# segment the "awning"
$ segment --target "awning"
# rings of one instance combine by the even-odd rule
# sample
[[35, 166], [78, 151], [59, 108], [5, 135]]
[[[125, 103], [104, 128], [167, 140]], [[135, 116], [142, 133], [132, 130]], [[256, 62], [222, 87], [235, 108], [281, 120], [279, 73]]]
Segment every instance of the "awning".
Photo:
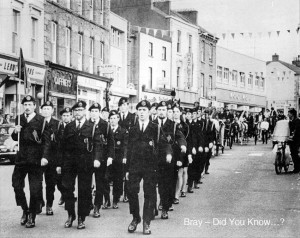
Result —
[[245, 111], [249, 111], [250, 107], [249, 109], [249, 106], [238, 106], [238, 110]]
[[228, 108], [228, 109], [237, 110], [237, 105], [235, 104], [227, 104]]

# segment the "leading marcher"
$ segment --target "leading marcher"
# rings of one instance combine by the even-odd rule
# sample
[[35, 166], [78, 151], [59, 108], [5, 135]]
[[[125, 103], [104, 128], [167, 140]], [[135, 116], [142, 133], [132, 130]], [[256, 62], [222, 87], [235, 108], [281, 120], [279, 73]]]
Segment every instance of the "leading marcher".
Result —
[[[31, 96], [26, 96], [22, 101], [24, 112], [20, 117], [20, 125], [16, 125], [14, 132], [12, 134], [12, 139], [18, 142], [18, 133], [20, 133], [19, 150], [15, 162], [15, 166], [12, 177], [12, 185], [14, 189], [17, 206], [21, 206], [23, 210], [23, 214], [21, 218], [21, 225], [25, 225], [26, 228], [31, 228], [35, 226], [35, 221], [36, 215], [39, 210], [42, 203], [42, 187], [43, 173], [42, 168], [49, 163], [50, 135], [48, 127], [45, 123], [44, 117], [36, 113], [35, 112], [36, 106], [35, 99]], [[24, 191], [26, 174], [28, 175], [30, 198], [29, 207], [28, 205]]]
[[143, 178], [144, 201], [143, 214], [143, 234], [147, 235], [151, 234], [150, 226], [150, 222], [152, 218], [155, 207], [156, 193], [156, 181], [158, 161], [157, 153], [158, 147], [166, 155], [165, 159], [171, 156], [172, 150], [171, 146], [159, 130], [158, 125], [149, 121], [149, 113], [151, 106], [149, 102], [145, 100], [138, 102], [136, 107], [138, 116], [138, 119], [136, 124], [129, 129], [129, 136], [127, 160], [127, 171], [126, 176], [128, 179], [128, 193], [130, 213], [134, 217], [128, 228], [128, 232], [133, 233], [136, 229], [138, 224], [141, 222], [140, 211], [138, 194], [140, 189], [140, 182]]

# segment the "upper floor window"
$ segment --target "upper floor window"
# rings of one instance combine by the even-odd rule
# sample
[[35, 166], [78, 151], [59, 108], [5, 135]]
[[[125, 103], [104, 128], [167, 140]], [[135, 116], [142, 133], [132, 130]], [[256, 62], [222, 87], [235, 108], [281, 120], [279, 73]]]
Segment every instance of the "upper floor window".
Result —
[[259, 86], [259, 76], [256, 75], [254, 83], [255, 87], [258, 88]]
[[213, 46], [211, 43], [209, 46], [209, 62], [212, 63], [213, 61]]
[[66, 30], [66, 39], [65, 37], [66, 43], [66, 61], [65, 63], [66, 67], [70, 67], [70, 63], [71, 51], [71, 32], [70, 28], [67, 27]]
[[177, 52], [180, 53], [181, 51], [181, 32], [179, 29], [177, 32]]
[[149, 56], [153, 57], [153, 43], [151, 42], [149, 42], [149, 46], [148, 53]]
[[253, 76], [250, 72], [248, 78], [248, 87], [251, 88], [253, 87]]
[[231, 75], [232, 77], [232, 84], [233, 86], [237, 86], [237, 71], [235, 70], [233, 70]]
[[89, 70], [91, 74], [94, 73], [94, 38], [90, 37], [90, 47], [89, 56], [90, 60], [89, 65]]
[[180, 80], [180, 76], [181, 72], [180, 67], [177, 67], [177, 82], [176, 83], [178, 88], [179, 86]]
[[188, 52], [191, 53], [192, 53], [192, 35], [189, 35], [189, 45]]
[[88, 0], [90, 1], [89, 6], [90, 10], [89, 8], [89, 18], [92, 22], [94, 18], [94, 0]]
[[52, 55], [52, 62], [55, 63], [56, 63], [57, 57], [57, 24], [55, 22], [51, 22], [51, 39]]
[[165, 60], [166, 60], [166, 47], [162, 47], [162, 59]]
[[205, 62], [205, 41], [202, 41], [201, 48], [201, 61], [204, 62]]
[[118, 30], [114, 28], [112, 28], [111, 31], [111, 39], [112, 45], [119, 47], [121, 46], [121, 35], [122, 33]]
[[13, 16], [12, 39], [12, 53], [17, 53], [20, 43], [19, 40], [20, 42], [20, 12], [16, 10], [13, 10]]
[[217, 82], [221, 83], [222, 81], [222, 79], [223, 71], [221, 66], [217, 66]]
[[240, 85], [241, 87], [245, 87], [245, 73], [244, 72], [240, 72]]
[[210, 74], [209, 79], [208, 86], [209, 90], [212, 90], [213, 88], [213, 79], [211, 75]]
[[200, 97], [204, 97], [204, 83], [205, 77], [203, 73], [201, 73], [201, 76], [200, 81], [201, 79], [200, 84]]
[[103, 25], [104, 23], [104, 0], [100, 0], [100, 10], [99, 8], [100, 14], [100, 24]]
[[102, 40], [100, 43], [100, 59], [103, 63], [104, 59], [104, 43]]
[[83, 66], [82, 68], [83, 64], [83, 35], [79, 33], [78, 36], [78, 70], [82, 70]]
[[31, 26], [32, 24], [31, 31], [31, 58], [37, 58], [37, 44], [38, 40], [37, 42], [38, 20], [35, 18], [31, 18]]
[[224, 72], [223, 83], [228, 84], [229, 82], [229, 69], [228, 68], [224, 68]]
[[83, 12], [83, 0], [77, 0], [78, 8], [78, 14], [81, 14], [82, 16]]

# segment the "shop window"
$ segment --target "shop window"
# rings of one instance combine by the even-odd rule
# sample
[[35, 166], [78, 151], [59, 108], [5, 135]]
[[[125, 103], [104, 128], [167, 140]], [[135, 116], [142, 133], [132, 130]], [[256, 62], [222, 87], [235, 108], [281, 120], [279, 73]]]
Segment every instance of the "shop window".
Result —
[[228, 84], [229, 82], [229, 69], [228, 68], [224, 68], [224, 72], [223, 83]]
[[38, 20], [35, 18], [31, 18], [31, 58], [32, 58], [36, 59], [37, 57], [37, 42]]
[[222, 83], [222, 80], [223, 70], [221, 66], [217, 66], [217, 82]]
[[17, 53], [17, 52], [19, 48], [19, 43], [20, 23], [20, 12], [16, 10], [13, 10], [13, 23], [12, 40], [12, 53]]

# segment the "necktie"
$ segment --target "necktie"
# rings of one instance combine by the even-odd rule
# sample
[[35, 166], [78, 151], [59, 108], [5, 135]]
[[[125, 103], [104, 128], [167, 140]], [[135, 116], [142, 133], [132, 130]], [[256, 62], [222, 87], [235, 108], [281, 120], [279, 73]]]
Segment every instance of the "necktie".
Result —
[[125, 113], [123, 113], [123, 122], [125, 119]]
[[78, 120], [78, 124], [76, 128], [78, 132], [80, 129], [80, 120]]
[[161, 119], [161, 126], [163, 126], [163, 119]]
[[142, 126], [141, 131], [144, 132], [144, 123], [142, 123]]
[[25, 113], [27, 122], [29, 122], [29, 116], [30, 115], [26, 114]]
[[208, 128], [208, 119], [206, 122], [206, 131]]

